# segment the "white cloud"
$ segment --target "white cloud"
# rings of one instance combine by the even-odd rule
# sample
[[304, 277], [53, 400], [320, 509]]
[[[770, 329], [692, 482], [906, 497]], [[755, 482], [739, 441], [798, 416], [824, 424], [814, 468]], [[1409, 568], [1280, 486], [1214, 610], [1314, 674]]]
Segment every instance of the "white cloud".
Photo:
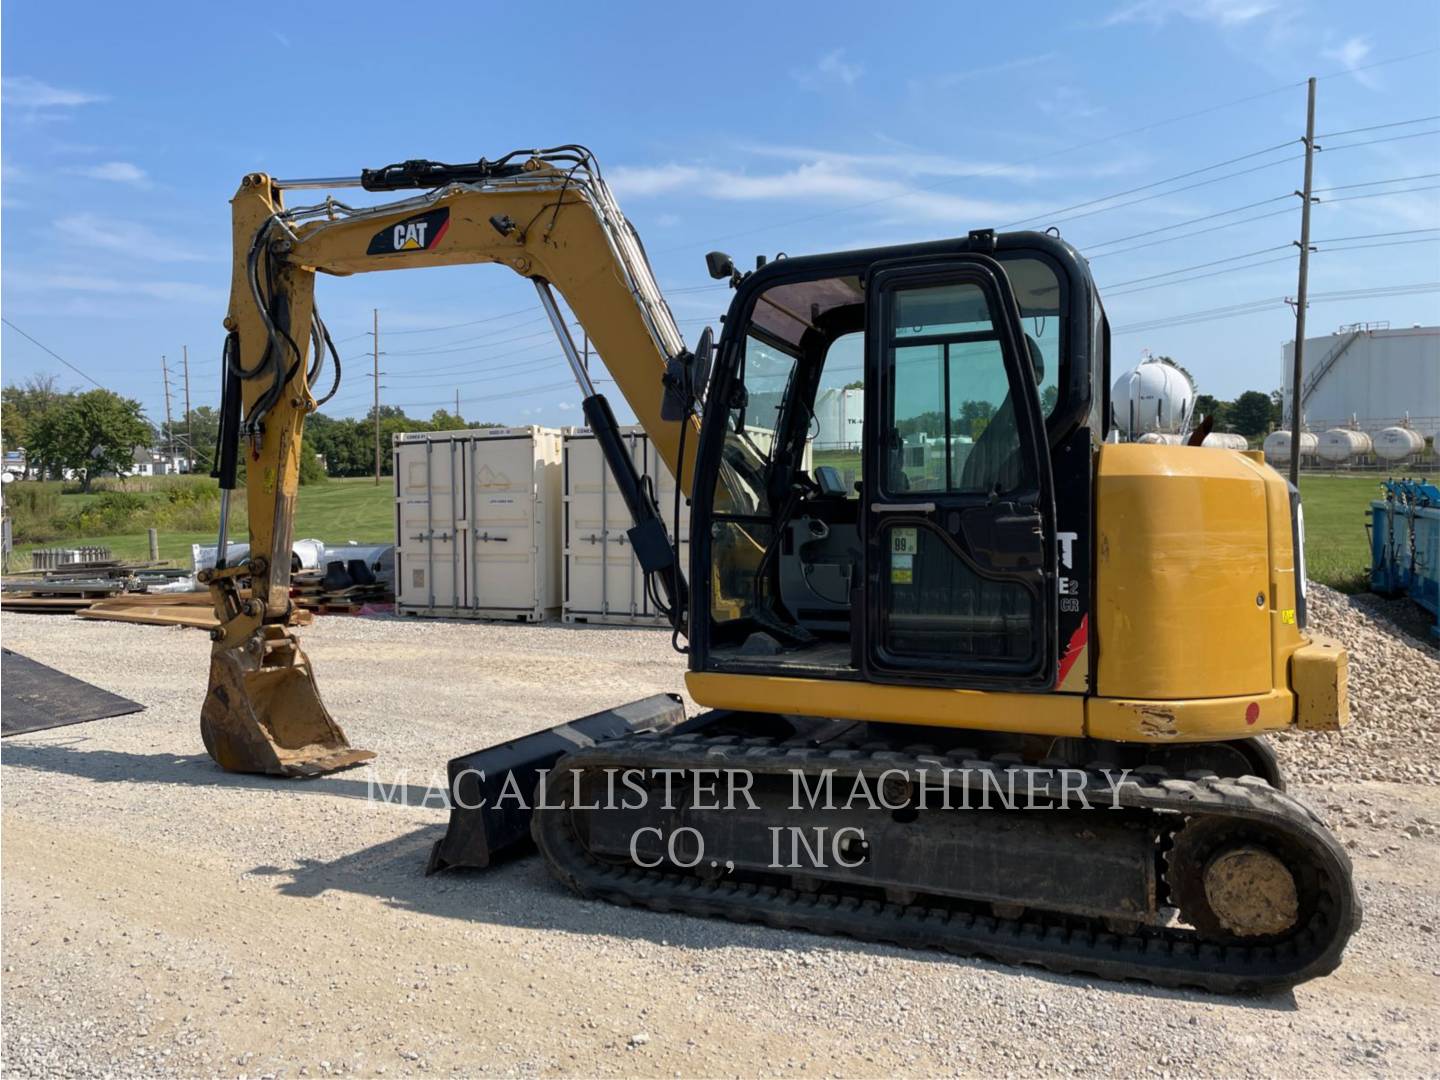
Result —
[[1275, 0], [1137, 0], [1114, 9], [1104, 20], [1104, 26], [1141, 22], [1156, 26], [1164, 24], [1175, 16], [1224, 28], [1243, 25], [1276, 11], [1279, 5]]
[[1037, 100], [1036, 105], [1045, 115], [1056, 116], [1071, 119], [1087, 119], [1098, 115], [1104, 110], [1093, 104], [1082, 92], [1071, 86], [1058, 85], [1051, 88]]
[[656, 224], [661, 227], [666, 228], [671, 228], [677, 225], [681, 222], [681, 218], [677, 215], [670, 213], [662, 213], [656, 217]]
[[690, 196], [737, 202], [759, 201], [875, 205], [874, 213], [889, 219], [911, 219], [951, 224], [1020, 217], [1044, 209], [1037, 205], [1002, 202], [945, 191], [928, 190], [912, 181], [926, 174], [960, 179], [972, 172], [954, 172], [955, 162], [946, 163], [951, 172], [928, 173], [915, 167], [907, 174], [886, 165], [887, 156], [802, 151], [794, 148], [776, 148], [777, 156], [794, 158], [798, 163], [791, 169], [763, 172], [729, 170], [671, 163], [650, 168], [630, 167], [610, 170], [615, 190], [625, 197], [681, 192]]
[[223, 289], [194, 282], [178, 281], [140, 281], [80, 273], [62, 273], [16, 275], [8, 285], [25, 291], [115, 295], [130, 297], [143, 297], [160, 301], [210, 303], [223, 299], [225, 294]]
[[1029, 55], [964, 70], [945, 73], [928, 80], [914, 80], [911, 88], [944, 89], [979, 78], [988, 77], [1031, 67], [1054, 60], [1059, 55], [1054, 51], [1041, 54]]
[[651, 196], [696, 187], [704, 177], [704, 171], [698, 167], [682, 165], [672, 163], [658, 166], [630, 167], [624, 165], [607, 170], [607, 181], [614, 190], [635, 197]]
[[1344, 41], [1337, 47], [1323, 50], [1321, 55], [1338, 63], [1353, 75], [1357, 82], [1370, 89], [1376, 88], [1377, 82], [1369, 72], [1357, 70], [1367, 62], [1373, 50], [1368, 38], [1362, 36], [1354, 36]]
[[0, 81], [0, 101], [9, 106], [34, 109], [57, 108], [70, 108], [105, 101], [106, 97], [82, 91], [57, 87], [30, 76], [9, 76]]
[[55, 229], [63, 239], [77, 245], [117, 252], [130, 258], [162, 262], [181, 262], [204, 261], [212, 257], [179, 243], [140, 224], [104, 218], [89, 212], [59, 218], [55, 223]]
[[1041, 177], [1043, 172], [1033, 166], [984, 161], [967, 161], [917, 150], [882, 154], [871, 154], [843, 151], [833, 151], [790, 145], [750, 145], [743, 148], [758, 156], [805, 162], [822, 162], [830, 165], [882, 170], [902, 175], [965, 178], [987, 177], [1024, 181], [1032, 181]]
[[801, 85], [810, 89], [817, 89], [829, 85], [853, 86], [865, 72], [862, 65], [846, 61], [844, 48], [839, 48], [823, 55], [811, 68], [793, 70], [790, 75]]
[[149, 187], [149, 179], [146, 171], [130, 162], [112, 161], [89, 166], [78, 167], [68, 170], [72, 174], [98, 180], [130, 184], [142, 187]]

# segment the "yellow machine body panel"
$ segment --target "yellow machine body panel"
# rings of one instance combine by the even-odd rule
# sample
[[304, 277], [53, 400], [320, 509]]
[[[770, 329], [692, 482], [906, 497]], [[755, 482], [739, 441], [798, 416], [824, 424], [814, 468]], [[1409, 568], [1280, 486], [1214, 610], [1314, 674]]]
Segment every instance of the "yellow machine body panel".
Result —
[[[1096, 581], [1095, 626], [1099, 652], [1097, 690], [1102, 697], [1173, 700], [1263, 693], [1274, 686], [1271, 656], [1271, 531], [1264, 478], [1251, 460], [1229, 451], [1162, 445], [1103, 445], [1098, 454], [1096, 490]], [[1284, 570], [1290, 570], [1291, 556], [1286, 551]]]
[[780, 676], [700, 672], [689, 672], [685, 684], [692, 698], [706, 707], [756, 712], [775, 712], [881, 722], [1067, 736], [1084, 735], [1085, 699], [1079, 695], [1007, 693]]
[[686, 689], [704, 707], [1061, 736], [1084, 736], [1127, 742], [1201, 742], [1236, 738], [1295, 727], [1334, 730], [1347, 722], [1345, 650], [1332, 642], [1308, 639], [1297, 627], [1293, 537], [1287, 483], [1252, 455], [1202, 448], [1133, 444], [1104, 446], [1098, 453], [1096, 494], [1096, 599], [1094, 611], [1097, 695], [1039, 694], [893, 685], [787, 676], [690, 672]]

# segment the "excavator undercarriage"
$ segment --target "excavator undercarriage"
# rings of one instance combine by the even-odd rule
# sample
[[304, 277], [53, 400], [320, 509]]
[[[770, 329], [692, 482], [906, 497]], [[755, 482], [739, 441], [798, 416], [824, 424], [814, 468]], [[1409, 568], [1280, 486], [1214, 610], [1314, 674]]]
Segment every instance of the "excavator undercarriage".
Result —
[[[1155, 767], [1131, 774], [1101, 761], [1080, 768], [1053, 761], [1027, 766], [968, 747], [907, 746], [853, 724], [843, 731], [773, 736], [635, 734], [571, 752], [547, 778], [545, 800], [533, 817], [533, 838], [559, 878], [580, 894], [619, 903], [952, 952], [1068, 972], [1225, 992], [1271, 992], [1333, 971], [1361, 915], [1346, 854], [1311, 811], [1256, 777], [1172, 776]], [[635, 810], [602, 809], [617, 771], [641, 770], [650, 796]], [[738, 786], [747, 797], [728, 807], [722, 797]]]

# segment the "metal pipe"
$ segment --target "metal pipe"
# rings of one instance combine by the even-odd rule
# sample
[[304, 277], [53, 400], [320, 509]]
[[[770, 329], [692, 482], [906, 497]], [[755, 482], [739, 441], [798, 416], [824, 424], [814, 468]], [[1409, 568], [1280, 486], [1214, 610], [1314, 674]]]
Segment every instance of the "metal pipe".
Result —
[[359, 175], [349, 177], [302, 178], [292, 179], [272, 179], [271, 183], [275, 187], [281, 189], [317, 189], [358, 187], [362, 186], [362, 179]]
[[541, 302], [556, 334], [558, 340], [584, 397], [588, 399], [595, 396], [596, 391], [563, 317], [548, 281], [538, 277], [532, 279]]

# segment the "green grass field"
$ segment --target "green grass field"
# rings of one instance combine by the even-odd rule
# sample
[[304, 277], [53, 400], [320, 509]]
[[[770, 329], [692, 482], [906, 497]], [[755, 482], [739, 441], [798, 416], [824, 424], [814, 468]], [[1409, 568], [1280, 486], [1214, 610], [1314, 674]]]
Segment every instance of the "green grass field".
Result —
[[[385, 477], [377, 488], [372, 478], [330, 479], [324, 483], [304, 486], [300, 490], [294, 535], [298, 538], [317, 538], [336, 546], [352, 539], [366, 544], [394, 542], [394, 491], [392, 479]], [[115, 558], [135, 560], [148, 559], [148, 538], [144, 532], [115, 535], [99, 535], [55, 540], [43, 543], [17, 545], [18, 558], [13, 562], [17, 569], [29, 566], [29, 552], [37, 548], [67, 547], [82, 544], [109, 547]], [[160, 532], [160, 559], [184, 566], [191, 564], [191, 544], [214, 544], [215, 532]], [[68, 494], [61, 497], [63, 508], [77, 507], [98, 498], [94, 495]], [[232, 531], [231, 540], [245, 540], [244, 526]], [[236, 499], [243, 502], [243, 490], [236, 492]]]
[[[1367, 587], [1369, 551], [1366, 529], [1366, 509], [1379, 492], [1379, 475], [1306, 475], [1301, 478], [1307, 532], [1306, 555], [1308, 575], [1315, 580], [1348, 592], [1362, 591]], [[336, 545], [349, 541], [392, 543], [394, 528], [393, 484], [386, 477], [377, 488], [371, 478], [337, 479], [301, 488], [295, 531], [296, 538], [317, 538]], [[148, 538], [143, 532], [121, 535], [101, 535], [18, 547], [17, 569], [29, 566], [29, 551], [36, 547], [60, 547], [81, 543], [108, 546], [117, 558], [142, 560], [148, 556]], [[214, 532], [161, 532], [160, 556], [179, 565], [190, 565], [192, 543], [214, 543]], [[816, 464], [858, 465], [858, 454], [824, 459], [817, 455]], [[95, 495], [62, 495], [63, 504], [79, 506]], [[243, 528], [234, 539], [244, 539]]]

